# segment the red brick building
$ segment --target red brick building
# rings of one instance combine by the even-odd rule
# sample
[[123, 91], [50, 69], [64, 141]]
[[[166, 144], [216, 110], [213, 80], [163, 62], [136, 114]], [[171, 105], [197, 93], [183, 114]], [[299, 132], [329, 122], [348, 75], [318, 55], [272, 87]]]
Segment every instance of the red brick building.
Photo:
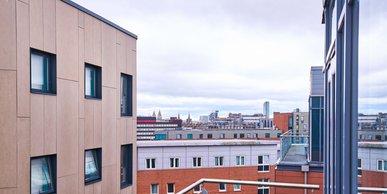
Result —
[[273, 124], [275, 127], [276, 128], [283, 131], [283, 133], [287, 132], [288, 130], [293, 128], [292, 120], [293, 122], [292, 115], [294, 114], [290, 113], [284, 113], [274, 112], [273, 115]]

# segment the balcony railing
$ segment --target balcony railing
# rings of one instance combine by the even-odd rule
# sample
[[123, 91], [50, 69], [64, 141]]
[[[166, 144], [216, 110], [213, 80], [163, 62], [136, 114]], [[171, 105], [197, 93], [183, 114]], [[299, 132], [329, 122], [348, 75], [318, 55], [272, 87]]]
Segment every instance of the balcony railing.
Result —
[[308, 148], [309, 140], [309, 136], [307, 131], [288, 131], [282, 135], [281, 136], [281, 153], [280, 162], [293, 163], [303, 163], [307, 162], [308, 155], [309, 151], [308, 152], [309, 146]]
[[[320, 190], [320, 185], [308, 184], [287, 183], [279, 182], [269, 182], [251, 181], [235, 180], [219, 179], [215, 179], [203, 178], [199, 180], [180, 191], [176, 194], [186, 194], [197, 186], [200, 186], [201, 184], [208, 183], [214, 183], [235, 184], [246, 185], [263, 186], [272, 187], [291, 188], [306, 189], [311, 190], [311, 193], [314, 193], [314, 190]], [[358, 187], [358, 192], [373, 192], [382, 193], [387, 192], [387, 188], [365, 187]]]

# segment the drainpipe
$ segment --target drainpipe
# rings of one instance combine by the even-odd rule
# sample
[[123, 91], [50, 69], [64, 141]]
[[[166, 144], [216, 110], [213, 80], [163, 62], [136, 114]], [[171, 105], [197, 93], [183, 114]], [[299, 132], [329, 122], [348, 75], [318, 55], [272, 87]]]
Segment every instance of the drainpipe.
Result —
[[[309, 166], [307, 165], [302, 165], [301, 167], [301, 171], [304, 172], [304, 184], [307, 184], [308, 180], [307, 182], [307, 174], [309, 171]], [[304, 194], [307, 194], [307, 189], [304, 188]]]

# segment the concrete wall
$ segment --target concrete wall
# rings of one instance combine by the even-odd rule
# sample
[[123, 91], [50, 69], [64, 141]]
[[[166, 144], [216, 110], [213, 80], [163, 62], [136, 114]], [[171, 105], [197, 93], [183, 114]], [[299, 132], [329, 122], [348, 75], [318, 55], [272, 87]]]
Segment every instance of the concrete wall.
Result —
[[[133, 115], [136, 115], [136, 40], [111, 26], [59, 0], [8, 0], [0, 2], [0, 140], [1, 144], [0, 153], [0, 193], [30, 193], [30, 157], [57, 154], [57, 194], [100, 193], [106, 194], [121, 193], [136, 193], [136, 173], [134, 173], [134, 185], [120, 191], [120, 144], [133, 144], [136, 157], [136, 119], [132, 117], [120, 117], [120, 72], [133, 75], [134, 84], [133, 101]], [[57, 62], [57, 95], [30, 94], [30, 47], [55, 54]], [[90, 148], [102, 148], [102, 181], [86, 186], [84, 184], [84, 150]], [[89, 100], [84, 98], [84, 66], [85, 62], [102, 67], [102, 100]], [[133, 159], [134, 168], [138, 164]]]

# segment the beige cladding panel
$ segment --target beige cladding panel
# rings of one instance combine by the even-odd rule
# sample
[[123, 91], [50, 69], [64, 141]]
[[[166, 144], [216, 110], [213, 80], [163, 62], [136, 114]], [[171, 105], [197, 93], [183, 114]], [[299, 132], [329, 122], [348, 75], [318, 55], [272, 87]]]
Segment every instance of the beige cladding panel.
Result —
[[0, 179], [0, 188], [7, 187], [16, 187], [17, 163], [17, 141], [16, 137], [17, 133], [16, 118], [16, 71], [6, 71], [0, 70], [0, 124], [0, 140], [1, 144], [0, 155], [0, 170], [1, 174]]
[[2, 0], [4, 1], [0, 1], [0, 43], [1, 41], [0, 48], [0, 69], [7, 70], [16, 70], [16, 8], [16, 4], [15, 0], [10, 0], [6, 1]]
[[43, 0], [43, 42], [44, 50], [51, 53], [56, 53], [56, 5], [56, 1], [54, 0]]
[[85, 108], [84, 129], [86, 135], [84, 136], [84, 140], [85, 148], [88, 149], [94, 147], [94, 104], [93, 100], [85, 100], [85, 104], [84, 102]]
[[44, 30], [43, 23], [43, 0], [33, 0], [29, 2], [30, 14], [30, 47], [35, 48], [40, 50], [44, 50], [43, 41], [44, 37], [43, 36]]
[[[85, 50], [84, 51], [85, 44], [84, 29], [80, 28], [78, 28], [78, 35], [79, 43], [78, 48], [79, 46], [78, 65], [78, 70], [79, 90], [79, 116], [80, 118], [84, 118], [84, 103], [85, 99], [84, 94], [84, 74], [85, 64], [84, 60]], [[79, 14], [80, 15], [83, 19], [83, 15]]]
[[112, 28], [106, 24], [103, 24], [102, 27], [102, 85], [105, 86], [116, 88], [116, 70], [117, 66], [116, 61], [117, 56], [116, 51], [116, 30]]
[[77, 194], [78, 192], [78, 186], [77, 182], [78, 178], [76, 174], [67, 176], [61, 177], [59, 177], [57, 181], [57, 194]]
[[85, 46], [84, 50], [85, 54], [85, 62], [95, 65], [100, 66], [102, 66], [102, 41], [101, 37], [102, 33], [102, 22], [94, 18], [87, 14], [84, 14], [84, 18], [85, 42]]
[[78, 169], [78, 154], [77, 156], [78, 148], [78, 102], [78, 83], [73, 81], [58, 79], [58, 85], [57, 108], [57, 117], [61, 118], [57, 120], [57, 159], [58, 157], [57, 167], [58, 177], [77, 173]]
[[46, 95], [45, 97], [44, 95], [44, 154], [47, 155], [56, 153], [56, 148], [57, 118], [57, 97], [55, 96]]
[[84, 173], [81, 172], [84, 172], [84, 149], [85, 151], [84, 138], [85, 134], [84, 127], [84, 119], [79, 119], [78, 136], [78, 192], [81, 194], [85, 193], [84, 177]]
[[103, 116], [102, 109], [102, 105], [103, 101], [99, 100], [95, 100], [97, 101], [94, 101], [94, 138], [94, 147], [101, 147], [102, 145], [102, 125], [103, 121], [102, 116]]
[[0, 187], [0, 194], [17, 194], [17, 192], [16, 188], [7, 188], [1, 189]]
[[116, 136], [117, 131], [116, 122], [116, 107], [115, 105], [116, 101], [115, 94], [116, 96], [115, 89], [103, 87], [104, 93], [103, 91], [102, 110], [102, 147], [103, 145], [102, 154], [103, 155], [102, 164], [104, 166], [111, 165], [116, 163], [116, 159], [115, 157], [117, 153], [116, 146], [117, 137]]
[[17, 184], [18, 188], [17, 189], [18, 193], [30, 193], [30, 189], [29, 185], [30, 181], [30, 130], [30, 119], [28, 118], [18, 118], [17, 121], [17, 155], [18, 159], [17, 166], [18, 164], [17, 170], [18, 168], [17, 177], [18, 175]]
[[70, 80], [78, 81], [78, 14], [77, 10], [68, 5], [61, 1], [57, 1], [56, 5], [57, 11], [56, 10], [57, 42], [57, 77]]
[[30, 117], [30, 57], [29, 53], [30, 48], [29, 37], [29, 6], [26, 4], [19, 1], [16, 2], [17, 20], [17, 80], [17, 102], [18, 116], [25, 117]]
[[30, 112], [31, 118], [31, 156], [39, 156], [44, 154], [44, 97], [43, 95], [35, 94], [31, 94], [30, 96], [31, 108], [31, 114]]
[[119, 182], [118, 182], [116, 174], [116, 165], [110, 165], [102, 168], [102, 180], [104, 180], [102, 183], [102, 194], [111, 194], [118, 193], [118, 191], [119, 191], [117, 186]]

